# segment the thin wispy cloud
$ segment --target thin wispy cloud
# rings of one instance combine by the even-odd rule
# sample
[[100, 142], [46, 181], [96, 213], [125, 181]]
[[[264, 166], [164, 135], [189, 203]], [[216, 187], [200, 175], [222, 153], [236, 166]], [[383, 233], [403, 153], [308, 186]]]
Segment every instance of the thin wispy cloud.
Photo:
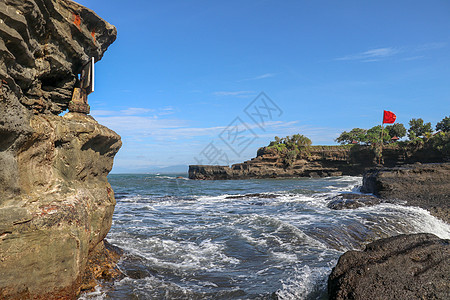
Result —
[[360, 53], [352, 54], [341, 57], [336, 58], [335, 60], [342, 61], [352, 61], [369, 62], [373, 62], [385, 60], [392, 58], [394, 58], [405, 61], [409, 61], [421, 59], [426, 58], [425, 52], [437, 50], [447, 47], [448, 44], [444, 42], [437, 42], [433, 43], [427, 43], [419, 45], [412, 46], [394, 47], [387, 47], [371, 49]]
[[[92, 111], [92, 114], [98, 122], [112, 129], [120, 134], [125, 139], [137, 141], [142, 141], [143, 139], [150, 138], [156, 141], [160, 141], [191, 140], [207, 138], [213, 139], [219, 136], [219, 134], [228, 128], [230, 124], [220, 124], [216, 126], [206, 127], [192, 127], [189, 120], [185, 120], [174, 118], [167, 118], [164, 113], [147, 115], [140, 114], [147, 111], [146, 109], [130, 108], [129, 109], [118, 111]], [[278, 121], [272, 121], [264, 123], [266, 127], [271, 132], [275, 132], [295, 125], [297, 121], [286, 122]], [[257, 131], [259, 127], [257, 124], [247, 123], [246, 126], [252, 130]], [[170, 112], [173, 108], [165, 108]]]
[[447, 43], [443, 42], [436, 42], [434, 43], [428, 43], [417, 46], [414, 50], [419, 52], [424, 51], [435, 50], [445, 48], [447, 45]]
[[393, 56], [396, 55], [401, 52], [399, 49], [391, 47], [384, 47], [386, 48], [381, 48], [371, 49], [364, 52], [349, 55], [337, 58], [336, 59], [336, 60], [347, 61], [353, 60], [357, 61], [368, 62], [383, 60]]
[[214, 92], [213, 95], [218, 96], [244, 96], [253, 95], [257, 92], [251, 91], [216, 91], [218, 92]]
[[238, 82], [240, 82], [244, 81], [259, 80], [269, 78], [276, 76], [276, 74], [274, 73], [267, 73], [253, 77], [243, 79]]
[[121, 113], [125, 115], [139, 115], [146, 114], [150, 112], [154, 112], [154, 110], [153, 109], [143, 108], [137, 108], [131, 107], [124, 110], [122, 110]]
[[416, 60], [423, 59], [426, 57], [422, 55], [418, 56], [414, 56], [402, 58], [403, 61], [411, 61]]

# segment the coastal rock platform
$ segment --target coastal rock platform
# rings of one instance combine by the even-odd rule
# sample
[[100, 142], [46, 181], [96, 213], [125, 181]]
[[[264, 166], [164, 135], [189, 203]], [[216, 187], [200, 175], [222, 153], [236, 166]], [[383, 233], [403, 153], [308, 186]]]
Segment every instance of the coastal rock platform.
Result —
[[364, 176], [361, 192], [374, 194], [382, 199], [389, 200], [405, 200], [407, 205], [416, 206], [429, 210], [431, 214], [450, 224], [450, 163], [439, 163], [425, 164], [417, 163], [414, 164], [391, 168], [374, 169], [367, 172]]

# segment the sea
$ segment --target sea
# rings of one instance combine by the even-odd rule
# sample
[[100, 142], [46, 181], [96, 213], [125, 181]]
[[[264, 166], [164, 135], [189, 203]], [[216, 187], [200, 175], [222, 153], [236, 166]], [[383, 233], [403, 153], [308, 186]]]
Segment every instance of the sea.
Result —
[[117, 200], [112, 227], [106, 239], [126, 252], [118, 265], [125, 276], [117, 281], [103, 283], [93, 292], [82, 294], [80, 299], [327, 299], [327, 278], [340, 256], [346, 251], [363, 249], [366, 244], [375, 240], [400, 234], [425, 232], [434, 234], [442, 238], [450, 238], [450, 226], [434, 217], [426, 210], [416, 207], [406, 206], [402, 203], [383, 203], [375, 206], [352, 209], [335, 210], [327, 207], [331, 198], [341, 193], [359, 193], [363, 177], [344, 177], [205, 181], [189, 180], [185, 174], [115, 174], [108, 176]]

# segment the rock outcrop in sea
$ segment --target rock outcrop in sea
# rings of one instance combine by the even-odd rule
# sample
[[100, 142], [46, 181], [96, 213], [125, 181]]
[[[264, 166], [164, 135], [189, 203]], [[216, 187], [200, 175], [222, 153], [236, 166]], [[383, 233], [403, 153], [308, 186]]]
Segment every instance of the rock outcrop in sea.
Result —
[[[370, 146], [354, 145], [347, 145], [343, 146], [310, 146], [307, 151], [301, 152], [293, 162], [287, 164], [286, 157], [271, 149], [265, 147], [258, 150], [257, 156], [251, 160], [229, 166], [207, 165], [193, 165], [189, 166], [189, 178], [200, 180], [215, 180], [238, 179], [261, 178], [306, 177], [319, 177], [348, 175], [353, 176], [360, 176], [368, 170], [377, 166], [377, 161], [373, 150]], [[445, 159], [442, 154], [432, 149], [417, 149], [406, 147], [390, 147], [383, 148], [383, 165], [387, 167], [392, 167], [402, 164], [421, 162], [426, 163], [441, 162]]]
[[404, 200], [408, 205], [420, 207], [430, 211], [434, 215], [450, 224], [450, 163], [441, 163], [425, 164], [418, 163], [414, 164], [389, 168], [373, 169], [364, 174], [361, 192], [374, 194], [385, 200]]
[[95, 256], [104, 260], [111, 256], [111, 251], [105, 248], [103, 241], [110, 228], [115, 204], [114, 194], [106, 178], [112, 167], [114, 156], [121, 146], [121, 138], [113, 131], [99, 124], [90, 116], [72, 112], [59, 116], [68, 107], [77, 78], [83, 65], [93, 57], [96, 61], [100, 60], [108, 47], [116, 39], [116, 29], [90, 10], [72, 1], [66, 0], [2, 0], [0, 4], [0, 269], [0, 299], [73, 299], [79, 294], [84, 277], [93, 277], [85, 274], [87, 263]]

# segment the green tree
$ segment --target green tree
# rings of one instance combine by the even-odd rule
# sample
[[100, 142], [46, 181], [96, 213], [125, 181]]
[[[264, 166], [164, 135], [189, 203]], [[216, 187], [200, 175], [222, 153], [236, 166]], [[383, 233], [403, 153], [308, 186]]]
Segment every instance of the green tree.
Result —
[[[289, 151], [293, 151], [299, 153], [303, 151], [309, 147], [313, 143], [310, 139], [300, 134], [293, 134], [295, 135], [284, 137], [285, 138], [274, 137], [275, 141], [270, 142], [267, 148], [268, 150], [273, 149], [279, 153], [286, 153]], [[259, 153], [263, 153], [262, 149]], [[290, 155], [293, 156], [292, 152]]]
[[424, 137], [427, 132], [433, 132], [431, 123], [430, 122], [426, 123], [424, 123], [423, 119], [420, 118], [416, 119], [414, 118], [409, 121], [409, 125], [410, 127], [408, 131], [408, 136], [410, 140], [412, 140], [416, 137]]
[[446, 116], [444, 119], [437, 123], [436, 127], [436, 131], [450, 132], [450, 117]]
[[391, 138], [395, 136], [396, 136], [399, 138], [406, 136], [406, 129], [403, 124], [399, 123], [394, 123], [396, 124], [386, 126], [386, 128], [388, 131], [389, 135]]
[[359, 128], [354, 128], [349, 132], [344, 131], [339, 137], [335, 139], [335, 141], [341, 144], [349, 144], [353, 142], [354, 141], [361, 142], [365, 142], [366, 140], [366, 136], [367, 130]]
[[298, 134], [293, 136], [295, 137], [294, 142], [297, 146], [298, 147], [307, 147], [311, 145], [312, 143], [312, 141], [307, 137], [303, 135]]
[[[382, 127], [381, 125], [377, 125], [368, 130], [367, 131], [365, 138], [366, 138], [365, 142], [369, 144], [374, 145], [380, 142], [381, 139]], [[391, 138], [389, 134], [389, 132], [385, 127], [383, 130], [383, 142], [389, 141]]]
[[450, 131], [446, 131], [448, 132], [440, 132], [434, 136], [430, 138], [429, 142], [433, 149], [435, 149], [440, 152], [444, 155], [450, 155]]

